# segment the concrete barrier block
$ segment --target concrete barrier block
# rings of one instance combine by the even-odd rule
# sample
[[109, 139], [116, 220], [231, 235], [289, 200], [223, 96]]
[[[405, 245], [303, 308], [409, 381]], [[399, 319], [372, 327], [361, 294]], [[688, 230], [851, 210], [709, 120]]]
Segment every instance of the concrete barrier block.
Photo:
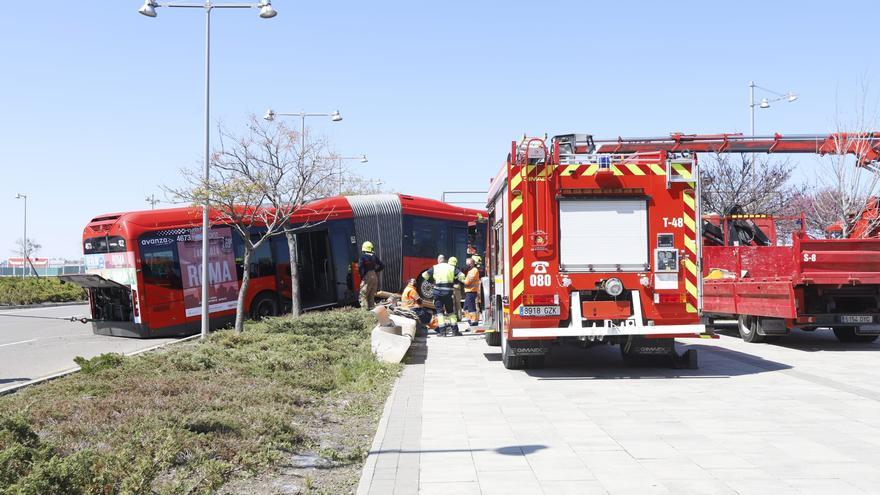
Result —
[[[392, 363], [400, 363], [406, 354], [412, 342], [412, 338], [407, 335], [400, 335], [400, 327], [386, 327], [376, 326], [371, 333], [371, 347], [372, 351], [377, 357], [381, 361]], [[397, 329], [398, 333], [393, 332], [395, 328]]]

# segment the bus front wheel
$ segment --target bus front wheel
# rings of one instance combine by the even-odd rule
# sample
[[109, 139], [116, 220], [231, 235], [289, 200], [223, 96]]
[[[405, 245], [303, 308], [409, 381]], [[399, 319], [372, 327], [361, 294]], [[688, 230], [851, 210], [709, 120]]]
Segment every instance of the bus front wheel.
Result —
[[270, 293], [262, 293], [254, 299], [251, 305], [251, 319], [258, 321], [268, 317], [273, 317], [278, 315], [278, 302], [276, 297]]

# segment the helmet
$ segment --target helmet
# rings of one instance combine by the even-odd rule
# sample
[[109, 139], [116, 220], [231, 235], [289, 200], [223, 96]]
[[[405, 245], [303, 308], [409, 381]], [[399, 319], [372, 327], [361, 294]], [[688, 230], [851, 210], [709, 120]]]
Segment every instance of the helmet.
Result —
[[367, 241], [362, 244], [362, 251], [372, 253], [374, 249], [372, 242], [368, 241]]
[[476, 255], [471, 256], [472, 261], [473, 260], [476, 265], [478, 265], [482, 264], [482, 258], [478, 255], [474, 254]]
[[453, 266], [457, 266], [458, 261], [456, 257], [455, 258], [454, 256], [449, 258], [448, 263]]

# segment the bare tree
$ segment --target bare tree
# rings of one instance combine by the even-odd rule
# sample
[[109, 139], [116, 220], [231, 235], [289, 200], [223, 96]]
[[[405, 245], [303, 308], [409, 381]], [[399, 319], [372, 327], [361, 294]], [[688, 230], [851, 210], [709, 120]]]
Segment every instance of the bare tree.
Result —
[[[848, 238], [854, 235], [865, 236], [880, 227], [880, 217], [870, 214], [880, 193], [880, 171], [876, 163], [870, 164], [862, 163], [861, 159], [880, 144], [880, 140], [874, 131], [877, 123], [877, 111], [868, 109], [867, 98], [869, 93], [867, 84], [863, 83], [853, 118], [848, 123], [841, 119], [838, 112], [836, 131], [832, 140], [834, 148], [825, 155], [820, 157], [815, 189], [807, 202], [809, 221], [815, 230], [827, 232], [830, 227], [838, 231], [841, 237]], [[860, 228], [856, 232], [855, 227], [860, 223]]]
[[[186, 169], [181, 172], [187, 184], [181, 188], [167, 188], [168, 192], [177, 199], [203, 205], [209, 191], [213, 223], [231, 226], [240, 239], [244, 248], [241, 285], [238, 293], [235, 326], [237, 334], [243, 330], [245, 303], [251, 272], [251, 260], [253, 253], [273, 236], [285, 233], [290, 256], [292, 311], [296, 316], [300, 313], [298, 273], [296, 258], [296, 231], [304, 226], [294, 227], [291, 223], [292, 217], [323, 183], [332, 177], [332, 172], [324, 163], [322, 156], [325, 143], [319, 140], [307, 140], [303, 148], [300, 143], [300, 135], [286, 127], [282, 122], [266, 123], [252, 116], [243, 135], [238, 136], [220, 127], [220, 147], [211, 155], [212, 175], [207, 183], [199, 169]], [[207, 267], [207, 259], [202, 262]]]
[[27, 239], [26, 245], [23, 237], [18, 239], [16, 239], [14, 247], [11, 251], [15, 255], [23, 258], [28, 257], [32, 257], [38, 253], [42, 248], [41, 244], [32, 239]]
[[383, 188], [384, 182], [382, 181], [366, 177], [355, 172], [340, 159], [336, 153], [331, 153], [326, 157], [332, 167], [334, 172], [331, 180], [321, 184], [314, 192], [314, 197], [309, 199], [314, 199], [339, 195], [350, 195], [379, 194], [387, 191]]
[[744, 213], [763, 214], [777, 214], [784, 213], [788, 202], [795, 193], [795, 189], [789, 183], [793, 167], [789, 160], [773, 160], [767, 157], [755, 154], [717, 154], [711, 154], [701, 163], [702, 199], [703, 211], [725, 215], [730, 213], [734, 207], [740, 207]]

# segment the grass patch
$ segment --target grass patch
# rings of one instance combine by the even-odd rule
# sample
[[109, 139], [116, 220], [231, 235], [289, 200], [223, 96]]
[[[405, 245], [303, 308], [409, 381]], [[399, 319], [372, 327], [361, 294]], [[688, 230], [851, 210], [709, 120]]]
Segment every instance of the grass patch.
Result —
[[253, 476], [266, 476], [297, 453], [315, 454], [352, 471], [340, 477], [327, 468], [299, 475], [298, 484], [312, 493], [339, 493], [351, 490], [391, 384], [400, 367], [376, 362], [370, 351], [369, 333], [375, 322], [373, 315], [357, 309], [311, 313], [296, 319], [285, 317], [249, 324], [243, 335], [218, 331], [205, 342], [193, 342], [133, 357], [105, 354], [89, 360], [77, 358], [83, 372], [0, 398], [0, 494], [117, 494], [206, 494], [221, 491], [225, 485]]
[[87, 297], [85, 291], [80, 287], [73, 284], [63, 284], [56, 277], [28, 277], [24, 278], [8, 277], [0, 277], [0, 305], [17, 305], [36, 304], [50, 302], [62, 302], [85, 301]]

